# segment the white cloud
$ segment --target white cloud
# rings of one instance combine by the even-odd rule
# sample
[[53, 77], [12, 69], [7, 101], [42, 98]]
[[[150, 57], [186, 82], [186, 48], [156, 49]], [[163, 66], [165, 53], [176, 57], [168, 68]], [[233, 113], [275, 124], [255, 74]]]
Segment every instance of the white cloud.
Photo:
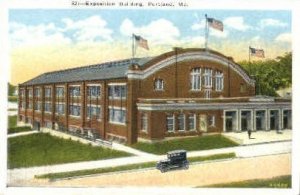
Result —
[[205, 27], [205, 23], [206, 23], [205, 19], [202, 19], [200, 22], [196, 23], [194, 23], [191, 27], [192, 30], [198, 30], [206, 28]]
[[248, 25], [244, 22], [244, 18], [242, 17], [229, 17], [224, 20], [225, 28], [227, 27], [227, 26], [236, 30], [243, 31], [245, 31], [251, 28], [252, 27]]
[[224, 30], [225, 31], [220, 31], [213, 28], [210, 28], [209, 31], [209, 35], [212, 36], [220, 38], [226, 38], [228, 35], [229, 34], [228, 31]]
[[278, 20], [270, 18], [266, 18], [268, 19], [262, 19], [260, 22], [260, 27], [263, 27], [261, 28], [269, 26], [274, 27], [283, 27], [287, 26], [287, 23], [282, 22]]
[[10, 40], [11, 38], [12, 47], [25, 46], [32, 46], [43, 45], [59, 43], [69, 43], [72, 41], [71, 40], [63, 35], [53, 23], [45, 24], [41, 24], [34, 26], [30, 26], [20, 23], [13, 22], [11, 23], [10, 24]]
[[98, 39], [104, 40], [108, 40], [108, 41], [112, 40], [111, 33], [112, 35], [113, 31], [107, 27], [107, 22], [99, 16], [92, 16], [90, 17], [82, 20], [76, 21], [71, 20], [73, 19], [66, 18], [62, 19], [66, 26], [63, 30], [67, 32], [75, 30], [74, 36], [75, 40], [80, 41], [94, 41]]
[[275, 41], [280, 42], [286, 42], [290, 43], [292, 39], [291, 33], [283, 33], [279, 35], [275, 38]]
[[125, 19], [122, 23], [120, 27], [120, 33], [126, 36], [130, 36], [133, 33], [143, 36], [145, 39], [149, 40], [149, 43], [152, 44], [159, 43], [163, 44], [167, 44], [175, 42], [178, 37], [180, 36], [180, 32], [176, 26], [174, 26], [174, 24], [168, 20], [162, 18], [154, 21], [152, 21], [148, 24], [143, 26], [135, 26], [133, 22], [129, 19]]

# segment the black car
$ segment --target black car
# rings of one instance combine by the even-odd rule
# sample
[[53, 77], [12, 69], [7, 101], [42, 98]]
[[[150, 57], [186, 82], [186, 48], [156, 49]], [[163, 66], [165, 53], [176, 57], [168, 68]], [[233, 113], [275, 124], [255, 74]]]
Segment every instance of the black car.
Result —
[[165, 172], [172, 169], [188, 169], [189, 167], [189, 162], [187, 159], [185, 150], [174, 150], [176, 151], [171, 151], [167, 153], [167, 159], [159, 161], [156, 166], [156, 168], [162, 172]]

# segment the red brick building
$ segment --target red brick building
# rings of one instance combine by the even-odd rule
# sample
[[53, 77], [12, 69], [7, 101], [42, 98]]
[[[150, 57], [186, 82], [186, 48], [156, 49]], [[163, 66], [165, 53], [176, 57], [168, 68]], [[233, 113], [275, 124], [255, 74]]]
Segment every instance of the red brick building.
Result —
[[271, 97], [255, 96], [255, 81], [231, 58], [214, 51], [201, 49], [185, 49], [178, 48], [155, 57], [129, 59], [46, 73], [19, 85], [19, 121], [32, 124], [36, 128], [42, 127], [59, 130], [76, 131], [83, 134], [88, 132], [96, 133], [103, 139], [109, 140], [114, 139], [122, 140], [128, 143], [134, 143], [140, 140], [160, 140], [168, 137], [183, 136], [196, 136], [208, 133], [236, 132], [250, 130], [260, 130], [264, 131], [273, 130], [291, 129], [291, 100]]

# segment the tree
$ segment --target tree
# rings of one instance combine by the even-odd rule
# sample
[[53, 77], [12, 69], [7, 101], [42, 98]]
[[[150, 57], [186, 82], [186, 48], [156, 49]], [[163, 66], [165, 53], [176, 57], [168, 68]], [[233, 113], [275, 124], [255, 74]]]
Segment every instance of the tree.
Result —
[[282, 56], [279, 56], [275, 59], [270, 59], [263, 61], [254, 61], [250, 62], [246, 61], [238, 62], [248, 73], [251, 76], [256, 80], [256, 94], [262, 95], [277, 96], [276, 91], [281, 88], [285, 88], [291, 86], [292, 82], [292, 53], [288, 52]]
[[8, 96], [13, 96], [15, 92], [16, 88], [17, 87], [9, 83], [8, 84]]

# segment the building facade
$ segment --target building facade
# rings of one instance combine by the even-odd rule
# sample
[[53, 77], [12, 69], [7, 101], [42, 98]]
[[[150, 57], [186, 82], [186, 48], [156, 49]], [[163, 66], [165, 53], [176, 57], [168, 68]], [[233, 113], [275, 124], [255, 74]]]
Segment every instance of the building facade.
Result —
[[214, 51], [201, 49], [186, 49], [176, 48], [172, 51], [155, 57], [130, 59], [46, 73], [19, 85], [19, 121], [31, 124], [35, 127], [44, 127], [52, 129], [64, 129], [68, 131], [76, 131], [83, 134], [89, 132], [98, 134], [100, 138], [107, 140], [115, 139], [132, 144], [139, 140], [143, 141], [160, 140], [170, 137], [183, 136], [197, 136], [210, 133], [237, 132], [250, 130], [257, 131], [292, 129], [291, 114], [291, 99], [255, 96], [255, 81], [231, 58]]

